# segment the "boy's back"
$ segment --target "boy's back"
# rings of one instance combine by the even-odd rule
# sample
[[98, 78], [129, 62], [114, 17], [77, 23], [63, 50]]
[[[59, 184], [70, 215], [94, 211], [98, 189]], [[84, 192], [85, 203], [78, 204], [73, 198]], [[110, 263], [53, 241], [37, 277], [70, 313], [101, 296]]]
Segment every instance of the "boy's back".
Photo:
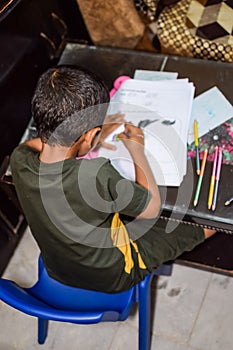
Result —
[[[68, 159], [64, 161], [50, 164], [41, 163], [38, 158], [38, 153], [25, 146], [20, 146], [12, 153], [11, 164], [14, 181], [21, 204], [32, 232], [39, 245], [45, 266], [52, 277], [62, 282], [76, 287], [114, 292], [130, 288], [137, 281], [141, 280], [141, 272], [135, 267], [129, 275], [124, 272], [125, 265], [124, 256], [114, 245], [111, 236], [111, 230], [112, 220], [117, 206], [122, 204], [113, 200], [117, 197], [116, 185], [122, 178], [111, 165], [107, 159], [100, 158], [85, 160]], [[132, 204], [127, 207], [127, 214], [136, 216], [143, 208], [147, 200], [147, 191], [136, 185]], [[125, 200], [127, 196], [127, 182], [124, 181], [122, 191]]]
[[33, 235], [38, 243], [45, 266], [52, 277], [68, 285], [108, 292], [118, 292], [129, 288], [140, 280], [153, 269], [164, 262], [173, 259], [184, 251], [191, 249], [204, 240], [206, 234], [201, 228], [179, 227], [170, 233], [165, 233], [166, 224], [158, 218], [161, 205], [159, 190], [144, 152], [144, 136], [142, 130], [129, 123], [125, 123], [125, 131], [118, 136], [127, 148], [134, 162], [136, 181], [132, 182], [122, 177], [105, 158], [90, 159], [75, 159], [85, 155], [98, 146], [106, 131], [104, 122], [109, 100], [109, 93], [103, 82], [92, 74], [72, 66], [60, 66], [50, 69], [42, 75], [38, 82], [32, 101], [32, 114], [40, 137], [28, 141], [16, 148], [11, 157], [11, 164], [13, 179], [20, 202]]

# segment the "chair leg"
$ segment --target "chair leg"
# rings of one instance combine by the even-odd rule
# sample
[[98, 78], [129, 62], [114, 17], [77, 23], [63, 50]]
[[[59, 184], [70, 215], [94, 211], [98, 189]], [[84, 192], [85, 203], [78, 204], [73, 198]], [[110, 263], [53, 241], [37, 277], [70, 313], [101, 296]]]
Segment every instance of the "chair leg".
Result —
[[38, 343], [40, 344], [44, 344], [45, 341], [47, 337], [48, 331], [48, 325], [49, 321], [45, 319], [39, 318], [38, 319]]
[[148, 286], [144, 286], [143, 288], [139, 288], [139, 303], [138, 307], [139, 317], [139, 350], [150, 350], [151, 342], [151, 289], [150, 291], [151, 278]]
[[142, 281], [140, 282], [138, 290], [139, 316], [139, 350], [150, 350], [151, 344], [151, 283], [154, 276], [158, 276], [163, 275], [169, 276], [172, 274], [172, 270], [173, 266], [172, 261], [161, 265], [148, 276]]

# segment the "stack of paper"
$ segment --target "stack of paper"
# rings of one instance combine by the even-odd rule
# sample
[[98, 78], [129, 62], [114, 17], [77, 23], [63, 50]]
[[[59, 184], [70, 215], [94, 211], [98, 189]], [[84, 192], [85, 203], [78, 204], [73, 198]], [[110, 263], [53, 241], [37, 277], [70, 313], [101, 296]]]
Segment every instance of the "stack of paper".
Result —
[[[132, 79], [126, 80], [112, 98], [109, 109], [108, 114], [113, 114], [119, 112], [124, 113], [126, 121], [138, 126], [142, 127], [145, 137], [145, 152], [150, 164], [158, 185], [163, 186], [179, 186], [181, 183], [186, 172], [187, 158], [187, 141], [188, 129], [190, 122], [191, 111], [194, 94], [194, 86], [186, 79], [175, 79], [176, 75], [173, 74], [173, 78], [164, 80], [155, 81], [155, 79], [146, 80]], [[117, 151], [113, 151], [101, 148], [99, 155], [109, 158], [113, 164], [122, 175], [133, 180], [135, 179], [133, 163], [129, 154], [122, 142], [117, 142], [113, 141], [117, 147]]]

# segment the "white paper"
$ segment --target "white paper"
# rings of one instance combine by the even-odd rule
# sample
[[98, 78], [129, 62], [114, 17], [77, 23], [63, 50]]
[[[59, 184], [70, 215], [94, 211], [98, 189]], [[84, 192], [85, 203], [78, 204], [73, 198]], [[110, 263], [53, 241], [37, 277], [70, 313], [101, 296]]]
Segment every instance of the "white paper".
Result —
[[[186, 172], [187, 159], [187, 136], [194, 91], [194, 86], [185, 79], [157, 82], [137, 80], [128, 80], [123, 83], [111, 100], [108, 113], [113, 114], [119, 112], [124, 113], [126, 121], [142, 127], [145, 137], [145, 151], [158, 185], [163, 186], [179, 186]], [[117, 151], [109, 151], [103, 148], [100, 149], [100, 155], [109, 158], [120, 173], [129, 178], [134, 179], [134, 169], [133, 164], [127, 150], [121, 142], [115, 143], [117, 146]]]
[[136, 70], [134, 74], [134, 79], [143, 80], [157, 81], [162, 80], [170, 80], [175, 79], [178, 77], [178, 73], [176, 72], [155, 71], [148, 70]]
[[217, 87], [213, 87], [195, 98], [193, 103], [189, 128], [188, 137], [188, 143], [191, 144], [194, 140], [194, 132], [193, 128], [194, 120], [196, 119], [198, 123], [198, 136], [200, 137], [204, 135], [219, 125], [220, 125], [229, 119], [233, 117], [233, 108], [231, 104]]

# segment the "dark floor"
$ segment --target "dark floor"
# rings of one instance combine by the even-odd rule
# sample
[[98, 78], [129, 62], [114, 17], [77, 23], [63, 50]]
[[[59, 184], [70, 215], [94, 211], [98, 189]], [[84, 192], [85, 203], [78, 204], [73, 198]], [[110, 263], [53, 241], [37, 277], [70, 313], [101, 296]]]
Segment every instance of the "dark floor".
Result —
[[7, 266], [9, 261], [22, 237], [27, 225], [25, 221], [21, 224], [18, 230], [17, 234], [12, 232], [0, 219], [0, 276], [2, 275]]
[[217, 232], [213, 237], [202, 244], [198, 246], [191, 251], [183, 254], [179, 257], [178, 262], [182, 264], [192, 265], [192, 262], [200, 266], [200, 268], [205, 269], [216, 272], [220, 272], [229, 275], [233, 275], [233, 258], [232, 260], [233, 252], [233, 235], [220, 232]]

